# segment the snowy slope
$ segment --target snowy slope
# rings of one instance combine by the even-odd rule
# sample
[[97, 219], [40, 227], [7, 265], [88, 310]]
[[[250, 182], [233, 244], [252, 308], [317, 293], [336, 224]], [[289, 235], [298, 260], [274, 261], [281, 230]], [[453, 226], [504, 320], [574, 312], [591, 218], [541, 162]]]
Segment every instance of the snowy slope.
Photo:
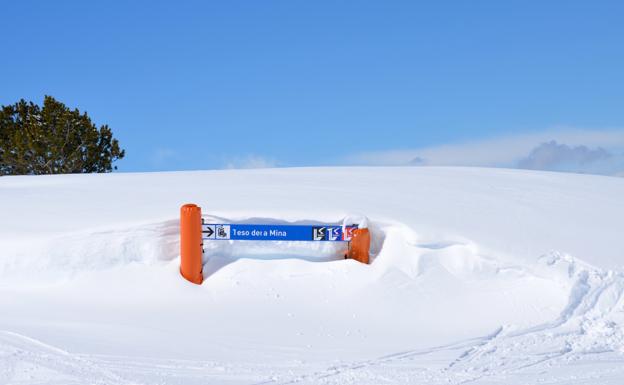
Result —
[[[187, 384], [326, 383], [330, 384], [429, 383], [624, 383], [624, 241], [624, 178], [497, 169], [455, 168], [312, 168], [0, 178], [0, 383], [146, 383]], [[307, 220], [335, 222], [349, 215], [366, 214], [373, 232], [373, 263], [369, 266], [335, 258], [335, 250], [315, 244], [261, 244], [247, 243], [208, 245], [204, 271], [207, 278], [202, 286], [192, 285], [178, 277], [178, 206], [189, 201], [201, 205], [205, 214], [241, 221], [257, 218], [288, 221]]]

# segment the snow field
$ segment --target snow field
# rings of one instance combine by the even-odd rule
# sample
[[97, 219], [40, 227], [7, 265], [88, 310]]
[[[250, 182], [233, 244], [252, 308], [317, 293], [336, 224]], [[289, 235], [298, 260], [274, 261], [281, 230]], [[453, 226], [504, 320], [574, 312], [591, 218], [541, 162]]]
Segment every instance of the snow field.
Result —
[[[0, 383], [172, 383], [216, 383], [220, 384], [299, 383], [349, 384], [410, 383], [622, 383], [624, 361], [624, 287], [622, 229], [624, 180], [606, 177], [504, 170], [436, 168], [372, 168], [368, 169], [307, 169], [0, 178], [0, 266]], [[367, 214], [372, 234], [372, 265], [341, 259], [340, 245], [327, 243], [206, 242], [205, 283], [198, 287], [179, 278], [177, 214], [181, 203], [197, 202], [207, 214], [242, 222], [263, 218], [284, 221], [311, 220], [333, 223], [350, 214]]]

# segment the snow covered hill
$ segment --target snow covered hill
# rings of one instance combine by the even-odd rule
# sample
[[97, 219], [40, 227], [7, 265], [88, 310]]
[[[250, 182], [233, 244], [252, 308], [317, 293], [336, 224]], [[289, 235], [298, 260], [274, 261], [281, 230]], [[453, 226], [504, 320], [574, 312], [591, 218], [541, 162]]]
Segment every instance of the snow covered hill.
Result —
[[[498, 169], [408, 168], [314, 168], [22, 177], [0, 177], [0, 384], [421, 384], [527, 384], [624, 384], [624, 178]], [[336, 222], [349, 215], [367, 215], [373, 235], [371, 266], [334, 257], [329, 247], [316, 244], [256, 244], [206, 245], [205, 283], [198, 287], [179, 278], [178, 207], [190, 201], [201, 206], [205, 214], [240, 221], [255, 218]]]

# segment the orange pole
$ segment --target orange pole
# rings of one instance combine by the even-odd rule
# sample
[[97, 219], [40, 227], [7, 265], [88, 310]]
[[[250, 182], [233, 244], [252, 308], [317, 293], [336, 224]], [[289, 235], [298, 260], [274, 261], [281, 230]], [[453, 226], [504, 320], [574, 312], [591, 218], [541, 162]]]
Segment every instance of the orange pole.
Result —
[[201, 208], [194, 204], [186, 204], [181, 207], [180, 214], [180, 254], [181, 258], [180, 271], [181, 275], [190, 282], [197, 284], [201, 284], [203, 280], [202, 271], [203, 264], [202, 259], [203, 252], [202, 235]]
[[354, 230], [350, 243], [348, 257], [352, 259], [356, 260], [362, 263], [369, 264], [370, 235], [369, 230], [365, 228]]

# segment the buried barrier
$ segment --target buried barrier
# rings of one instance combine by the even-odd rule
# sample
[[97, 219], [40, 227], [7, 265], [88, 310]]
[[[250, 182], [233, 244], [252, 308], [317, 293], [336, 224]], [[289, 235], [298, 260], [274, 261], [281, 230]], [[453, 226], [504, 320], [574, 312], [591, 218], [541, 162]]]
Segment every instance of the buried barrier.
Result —
[[311, 242], [344, 242], [349, 245], [344, 258], [353, 259], [365, 264], [369, 264], [370, 232], [361, 224], [318, 224], [310, 225], [288, 224], [204, 223], [200, 206], [193, 204], [186, 204], [181, 207], [180, 218], [180, 252], [181, 258], [180, 271], [182, 276], [189, 281], [200, 285], [203, 280], [202, 268], [204, 251], [203, 246], [203, 241], [282, 241]]

